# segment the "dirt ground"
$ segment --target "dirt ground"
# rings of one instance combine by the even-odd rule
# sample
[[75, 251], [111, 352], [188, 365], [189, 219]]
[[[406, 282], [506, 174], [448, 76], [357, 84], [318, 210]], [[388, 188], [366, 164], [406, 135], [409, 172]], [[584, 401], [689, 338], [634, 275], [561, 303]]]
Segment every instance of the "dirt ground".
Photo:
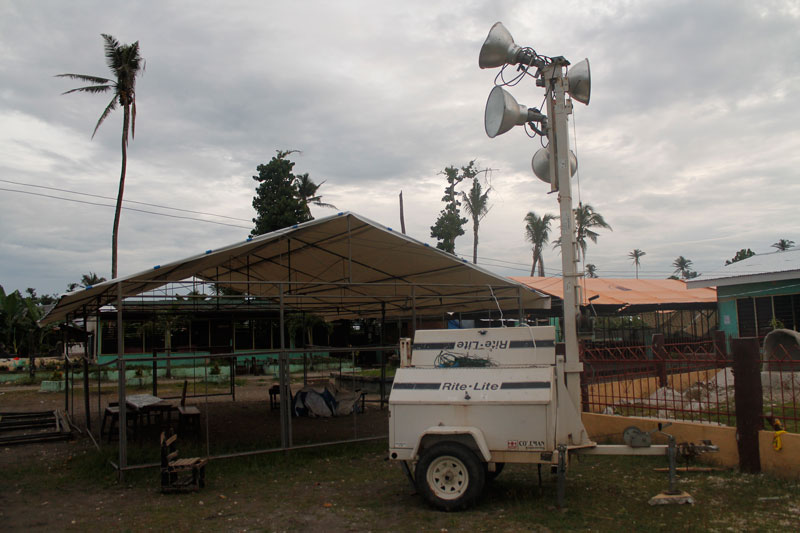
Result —
[[[0, 472], [26, 471], [25, 466], [30, 464], [33, 478], [41, 473], [34, 471], [46, 465], [44, 472], [60, 480], [68, 477], [71, 463], [77, 463], [80, 469], [91, 463], [98, 471], [78, 476], [97, 479], [103, 490], [76, 482], [65, 492], [45, 487], [29, 485], [23, 475], [13, 479], [0, 474], [0, 529], [33, 531], [82, 530], [102, 516], [104, 525], [109, 526], [109, 511], [120, 520], [121, 530], [135, 530], [136, 516], [144, 508], [159, 508], [160, 495], [157, 491], [158, 469], [152, 468], [125, 474], [133, 483], [117, 483], [116, 471], [107, 461], [119, 461], [116, 432], [109, 443], [108, 436], [99, 437], [101, 415], [109, 401], [116, 401], [117, 393], [113, 386], [104, 383], [100, 395], [94, 383], [90, 395], [91, 429], [100, 450], [87, 435], [83, 392], [79, 390], [67, 401], [72, 419], [81, 431], [70, 441], [0, 447]], [[235, 402], [230, 395], [202, 396], [206, 393], [225, 393], [228, 386], [207, 386], [203, 383], [189, 384], [187, 404], [199, 406], [202, 422], [201, 433], [179, 436], [181, 455], [216, 455], [280, 447], [280, 410], [270, 408], [268, 389], [274, 382], [266, 378], [248, 377], [238, 380]], [[369, 402], [375, 398], [369, 396], [365, 411], [354, 415], [332, 418], [292, 417], [292, 445], [302, 445], [378, 437], [388, 433], [388, 411]], [[0, 388], [0, 412], [65, 410], [64, 392], [39, 392], [38, 386], [9, 386]], [[129, 465], [154, 463], [159, 461], [159, 436], [164, 427], [153, 418], [150, 425], [131, 437], [128, 447]], [[198, 512], [211, 508], [213, 503], [234, 504], [237, 512], [251, 516], [259, 514], [246, 509], [249, 499], [240, 497], [227, 502], [225, 496], [208, 495], [208, 504], [198, 499]], [[159, 397], [178, 396], [172, 402], [178, 405], [182, 382], [159, 382]], [[203, 519], [214, 520], [205, 530], [248, 530], [240, 523], [229, 528], [220, 524], [218, 510]], [[128, 394], [152, 393], [152, 387], [129, 389]], [[302, 518], [296, 524], [293, 517], [289, 529], [306, 529]], [[255, 520], [252, 525], [270, 530], [267, 522]], [[222, 460], [209, 466], [210, 471], [229, 460]], [[154, 480], [141, 487], [142, 477]], [[172, 497], [173, 503], [192, 495]], [[168, 529], [186, 530], [178, 524]], [[227, 517], [235, 508], [221, 513]], [[299, 389], [302, 384], [293, 384], [293, 390]], [[176, 416], [171, 425], [178, 428]]]
[[[187, 405], [196, 405], [201, 411], [201, 432], [179, 436], [185, 445], [204, 455], [216, 455], [280, 447], [280, 410], [270, 408], [268, 388], [277, 382], [267, 378], [248, 376], [237, 380], [235, 401], [229, 393], [228, 385], [207, 385], [201, 382], [189, 383], [187, 391]], [[291, 421], [292, 445], [300, 445], [376, 437], [388, 434], [388, 410], [379, 408], [377, 395], [368, 395], [365, 410], [353, 416], [325, 418], [293, 417]], [[0, 412], [27, 411], [68, 410], [75, 425], [82, 429], [86, 424], [83, 390], [76, 390], [67, 403], [64, 393], [41, 393], [38, 386], [17, 387], [0, 387]], [[100, 438], [99, 431], [102, 421], [102, 414], [109, 402], [117, 401], [117, 389], [104, 383], [98, 395], [97, 385], [93, 384], [89, 394], [89, 410], [91, 414], [91, 428], [94, 438], [103, 449], [117, 449], [117, 433], [112, 434], [110, 442], [107, 434]], [[155, 417], [136, 435], [129, 435], [130, 464], [134, 465], [138, 456], [158, 456], [150, 453], [158, 442], [160, 433], [170, 424], [177, 432], [177, 413], [170, 421], [159, 424]], [[174, 405], [179, 404], [183, 381], [159, 381], [158, 397], [169, 398]], [[152, 385], [140, 388], [128, 388], [128, 394], [152, 394]], [[302, 387], [302, 383], [293, 383], [292, 388], [294, 393]], [[24, 449], [36, 449], [37, 446], [25, 446]], [[0, 455], [0, 467], [5, 458]], [[15, 455], [28, 453], [15, 451]]]
[[[0, 447], [0, 531], [311, 531], [315, 532], [408, 531], [452, 532], [457, 531], [780, 531], [791, 530], [800, 515], [800, 485], [795, 482], [727, 472], [681, 477], [679, 487], [690, 492], [697, 502], [694, 506], [648, 506], [649, 497], [667, 488], [666, 474], [654, 473], [654, 467], [666, 465], [663, 457], [584, 457], [569, 466], [567, 509], [555, 509], [555, 481], [547, 476], [539, 487], [533, 465], [508, 465], [501, 476], [488, 487], [476, 508], [460, 513], [444, 513], [433, 510], [414, 492], [397, 464], [386, 460], [386, 439], [212, 461], [207, 468], [207, 486], [197, 493], [161, 495], [158, 467], [128, 471], [121, 482], [108, 461], [117, 461], [117, 443], [101, 441], [99, 450], [84, 432], [71, 441]], [[211, 455], [266, 448], [279, 445], [279, 411], [270, 409], [267, 392], [272, 381], [254, 376], [238, 387], [235, 402], [228, 396], [190, 399], [203, 412], [203, 435], [183, 435], [179, 440], [180, 456], [205, 455], [208, 441]], [[387, 434], [389, 413], [369, 403], [365, 414], [329, 419], [292, 418], [293, 443], [332, 442]], [[0, 412], [64, 409], [64, 393], [41, 393], [34, 387], [0, 387]], [[155, 423], [129, 443], [130, 464], [157, 463], [159, 427]], [[182, 382], [159, 385], [159, 396], [179, 396]], [[74, 420], [83, 426], [83, 398], [78, 392], [74, 399]], [[92, 428], [98, 428], [96, 389], [91, 393]], [[116, 391], [109, 385], [100, 397], [101, 412]], [[134, 389], [130, 393], [147, 393], [150, 389]]]

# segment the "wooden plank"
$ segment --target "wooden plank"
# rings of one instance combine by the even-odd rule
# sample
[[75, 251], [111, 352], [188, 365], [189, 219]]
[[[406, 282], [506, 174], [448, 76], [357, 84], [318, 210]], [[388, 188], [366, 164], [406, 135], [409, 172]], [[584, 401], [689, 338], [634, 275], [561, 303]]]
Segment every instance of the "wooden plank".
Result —
[[[726, 470], [721, 468], [707, 467], [701, 467], [693, 466], [691, 467], [677, 467], [675, 472], [692, 472], [707, 473], [714, 472], [722, 471]], [[654, 471], [659, 472], [668, 472], [670, 468], [664, 467], [660, 467], [658, 468], [654, 468]]]
[[166, 446], [170, 446], [176, 442], [178, 437], [177, 434], [174, 434], [167, 439], [165, 444]]
[[62, 426], [62, 431], [69, 433], [71, 433], [71, 428], [66, 416], [62, 415], [64, 414], [59, 411], [56, 411], [56, 416], [58, 421], [59, 419]]

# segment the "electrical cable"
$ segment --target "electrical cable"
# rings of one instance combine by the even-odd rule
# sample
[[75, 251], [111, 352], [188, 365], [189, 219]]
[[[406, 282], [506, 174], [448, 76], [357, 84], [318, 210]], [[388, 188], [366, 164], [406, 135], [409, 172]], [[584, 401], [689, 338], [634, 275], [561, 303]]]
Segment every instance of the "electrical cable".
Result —
[[[44, 189], [97, 198], [116, 201], [116, 198], [59, 188], [1, 179], [0, 182], [36, 188]], [[130, 203], [184, 212], [217, 217], [246, 222], [251, 222], [250, 220], [212, 213], [196, 211], [149, 203], [131, 200], [127, 200], [123, 199], [123, 203]]]
[[441, 350], [434, 360], [434, 366], [438, 368], [449, 368], [453, 367], [472, 368], [483, 368], [496, 366], [494, 362], [489, 358], [483, 358], [466, 354], [462, 354]]
[[[135, 208], [122, 206], [122, 209], [143, 213], [150, 214], [172, 218], [196, 221], [231, 227], [241, 228], [251, 230], [252, 228], [248, 226], [244, 226], [186, 216], [167, 214]], [[84, 204], [104, 207], [115, 208], [115, 206], [96, 202], [67, 198], [28, 191], [17, 190], [0, 187], [0, 191], [12, 192], [31, 195], [44, 198], [48, 198]]]

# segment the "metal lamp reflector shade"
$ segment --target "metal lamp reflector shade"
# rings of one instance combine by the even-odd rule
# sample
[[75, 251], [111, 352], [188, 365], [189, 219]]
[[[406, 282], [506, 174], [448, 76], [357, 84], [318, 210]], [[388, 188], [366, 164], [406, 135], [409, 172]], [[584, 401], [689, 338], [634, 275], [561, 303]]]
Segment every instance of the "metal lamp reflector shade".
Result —
[[496, 86], [491, 91], [486, 104], [485, 115], [485, 131], [491, 139], [508, 131], [517, 125], [524, 125], [529, 119], [529, 111], [527, 107], [517, 103], [513, 96], [501, 87]]
[[516, 63], [516, 57], [521, 48], [514, 43], [513, 38], [506, 28], [500, 22], [496, 22], [492, 27], [480, 51], [479, 58], [479, 65], [481, 69], [501, 67], [507, 63]]
[[589, 59], [585, 59], [569, 68], [567, 74], [569, 89], [568, 91], [571, 97], [579, 102], [587, 105], [589, 104], [591, 88]]
[[[537, 178], [546, 183], [551, 183], [550, 168], [549, 164], [550, 152], [548, 148], [540, 148], [534, 155], [531, 162], [532, 169]], [[571, 175], [573, 177], [577, 170], [578, 163], [577, 158], [574, 152], [571, 149], [569, 153]]]

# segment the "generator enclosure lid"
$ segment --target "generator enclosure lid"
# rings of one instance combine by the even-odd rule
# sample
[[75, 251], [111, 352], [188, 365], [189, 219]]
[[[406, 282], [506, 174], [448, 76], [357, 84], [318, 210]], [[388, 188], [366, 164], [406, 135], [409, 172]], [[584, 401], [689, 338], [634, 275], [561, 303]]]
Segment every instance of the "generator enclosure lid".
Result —
[[390, 407], [405, 404], [423, 404], [427, 405], [442, 404], [473, 406], [491, 404], [548, 404], [553, 401], [554, 389], [554, 370], [552, 366], [540, 367], [479, 369], [481, 368], [401, 368], [397, 370], [389, 399]]
[[551, 326], [523, 327], [426, 330], [417, 331], [412, 348], [411, 366], [445, 368], [522, 366], [555, 364], [555, 328]]

